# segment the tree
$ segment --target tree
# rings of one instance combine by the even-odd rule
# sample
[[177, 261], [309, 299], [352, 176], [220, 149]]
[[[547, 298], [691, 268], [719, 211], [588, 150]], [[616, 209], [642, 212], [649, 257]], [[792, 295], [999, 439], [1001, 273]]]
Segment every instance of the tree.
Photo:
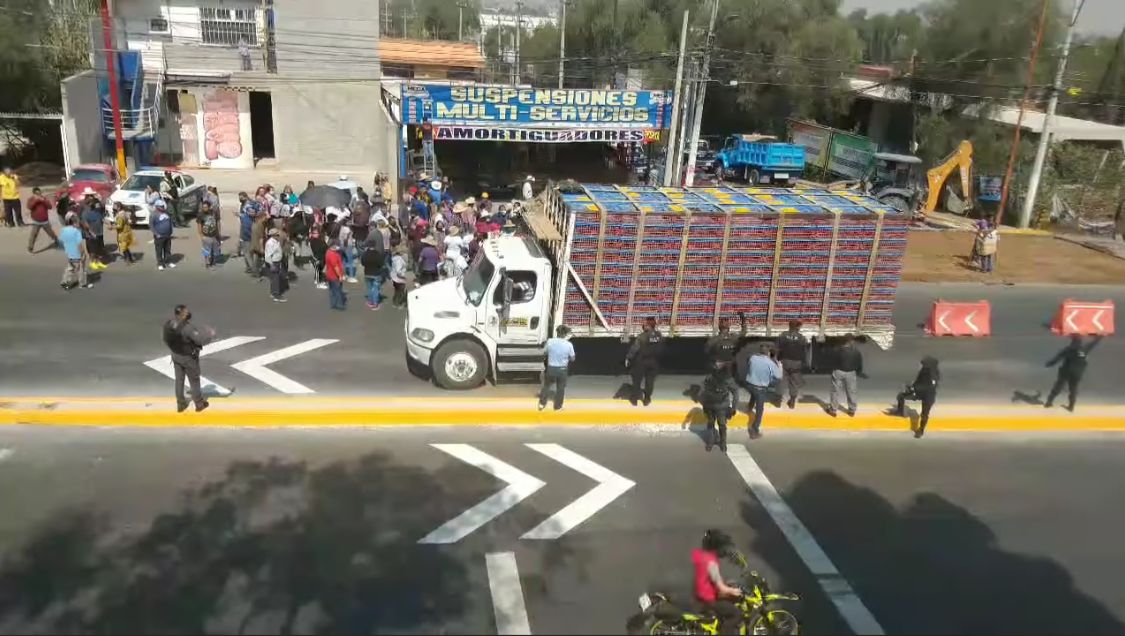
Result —
[[[3, 88], [0, 92], [0, 111], [19, 112], [61, 112], [61, 80], [89, 66], [88, 24], [96, 9], [94, 0], [79, 0], [65, 7], [59, 4], [54, 7], [39, 0], [9, 0], [0, 15], [0, 77], [4, 77]], [[60, 149], [57, 128], [26, 120], [5, 125], [9, 140], [28, 140], [32, 146], [49, 155], [56, 149]]]
[[480, 32], [480, 17], [481, 5], [480, 0], [392, 0], [390, 7], [390, 33], [386, 36], [426, 39], [458, 40], [459, 29], [466, 37]]

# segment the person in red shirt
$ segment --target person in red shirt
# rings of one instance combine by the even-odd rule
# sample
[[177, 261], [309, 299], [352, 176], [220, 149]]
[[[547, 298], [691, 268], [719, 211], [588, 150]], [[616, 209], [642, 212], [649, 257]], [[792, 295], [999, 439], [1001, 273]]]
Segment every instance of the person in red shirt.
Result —
[[700, 548], [693, 549], [691, 554], [694, 572], [693, 578], [695, 599], [705, 606], [720, 619], [720, 634], [737, 634], [740, 611], [733, 601], [741, 598], [742, 592], [739, 588], [728, 585], [722, 578], [719, 568], [720, 556], [729, 549], [732, 542], [729, 536], [718, 530], [711, 529], [706, 531]]
[[325, 276], [328, 284], [331, 309], [342, 311], [346, 309], [346, 296], [343, 290], [344, 270], [340, 245], [337, 240], [333, 240], [325, 258]]
[[27, 249], [28, 253], [33, 253], [35, 244], [40, 231], [45, 231], [48, 237], [52, 240], [54, 249], [60, 247], [58, 238], [51, 226], [49, 218], [49, 213], [51, 206], [48, 200], [43, 196], [40, 188], [36, 187], [27, 201], [27, 205], [31, 216], [31, 229]]

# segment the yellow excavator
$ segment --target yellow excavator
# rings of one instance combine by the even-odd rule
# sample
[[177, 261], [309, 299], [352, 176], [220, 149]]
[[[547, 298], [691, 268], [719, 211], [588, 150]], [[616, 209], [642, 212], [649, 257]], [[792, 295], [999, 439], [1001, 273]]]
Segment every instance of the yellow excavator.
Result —
[[[971, 206], [972, 198], [972, 180], [971, 176], [973, 161], [973, 147], [970, 141], [964, 139], [954, 151], [939, 164], [927, 171], [927, 179], [928, 193], [922, 209], [922, 214], [928, 214], [937, 210], [946, 182], [955, 170], [959, 170], [961, 185], [961, 195], [963, 202], [962, 210], [950, 210], [962, 213]], [[947, 204], [947, 208], [952, 207]]]

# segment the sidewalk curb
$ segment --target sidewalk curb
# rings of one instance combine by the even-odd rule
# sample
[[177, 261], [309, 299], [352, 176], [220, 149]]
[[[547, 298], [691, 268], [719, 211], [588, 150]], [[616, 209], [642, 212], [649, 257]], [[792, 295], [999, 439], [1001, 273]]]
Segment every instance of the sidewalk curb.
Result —
[[[606, 400], [573, 400], [562, 412], [536, 410], [534, 400], [425, 398], [421, 399], [319, 398], [213, 400], [208, 411], [176, 413], [171, 399], [86, 399], [18, 398], [0, 399], [0, 426], [141, 427], [145, 428], [198, 427], [239, 428], [452, 426], [461, 427], [504, 426], [542, 427], [549, 426], [703, 426], [707, 421], [699, 405], [686, 401], [655, 402], [651, 407], [632, 407], [626, 402]], [[1125, 432], [1125, 407], [1089, 406], [1073, 414], [1061, 409], [1047, 410], [1037, 406], [939, 405], [934, 409], [930, 424], [932, 430], [996, 432], [1027, 432], [1042, 431]], [[908, 408], [908, 418], [885, 415], [883, 406], [861, 405], [858, 415], [830, 417], [817, 406], [804, 404], [795, 410], [767, 407], [762, 429], [845, 431], [910, 431], [917, 421], [917, 411]], [[750, 420], [746, 412], [740, 412], [729, 422], [732, 429], [746, 428]]]

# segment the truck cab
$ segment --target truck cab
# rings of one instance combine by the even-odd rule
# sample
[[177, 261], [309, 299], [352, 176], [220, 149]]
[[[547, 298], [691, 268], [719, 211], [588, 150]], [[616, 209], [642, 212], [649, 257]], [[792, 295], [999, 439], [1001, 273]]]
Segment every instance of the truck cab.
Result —
[[408, 359], [414, 367], [426, 367], [440, 387], [453, 390], [472, 389], [503, 372], [537, 372], [543, 368], [543, 348], [548, 336], [553, 293], [553, 266], [534, 239], [514, 236], [503, 236], [486, 240], [468, 269], [460, 277], [445, 279], [420, 287], [409, 295], [405, 328]]

